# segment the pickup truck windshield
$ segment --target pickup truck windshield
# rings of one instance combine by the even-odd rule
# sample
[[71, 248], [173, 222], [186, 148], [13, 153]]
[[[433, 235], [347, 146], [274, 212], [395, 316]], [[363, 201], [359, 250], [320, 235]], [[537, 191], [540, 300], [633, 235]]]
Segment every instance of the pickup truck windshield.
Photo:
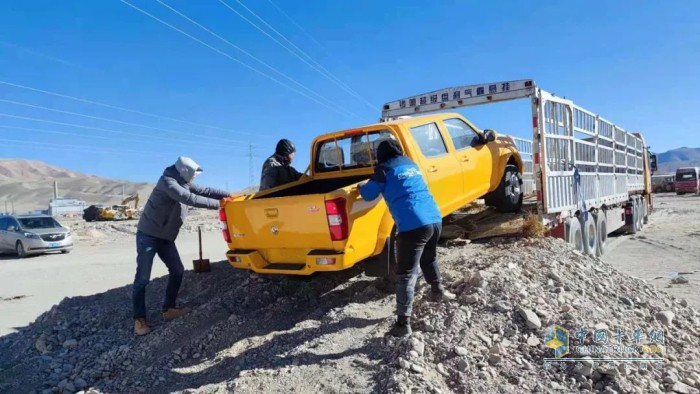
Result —
[[318, 173], [345, 170], [370, 167], [377, 164], [376, 157], [376, 150], [380, 142], [387, 139], [396, 139], [389, 130], [377, 130], [366, 132], [358, 131], [345, 134], [336, 138], [323, 141], [317, 145], [316, 158], [314, 165], [314, 171]]

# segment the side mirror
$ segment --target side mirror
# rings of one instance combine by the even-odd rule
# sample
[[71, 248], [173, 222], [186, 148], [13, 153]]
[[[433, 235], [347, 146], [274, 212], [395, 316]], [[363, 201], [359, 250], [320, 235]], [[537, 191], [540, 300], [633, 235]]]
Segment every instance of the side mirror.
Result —
[[12, 232], [16, 232], [19, 230], [14, 226], [9, 226], [7, 230], [7, 231]]
[[494, 130], [489, 129], [485, 129], [483, 134], [483, 138], [486, 143], [495, 141], [496, 137]]
[[650, 169], [652, 172], [656, 172], [658, 169], [657, 158], [656, 154], [651, 154], [649, 158], [650, 165]]

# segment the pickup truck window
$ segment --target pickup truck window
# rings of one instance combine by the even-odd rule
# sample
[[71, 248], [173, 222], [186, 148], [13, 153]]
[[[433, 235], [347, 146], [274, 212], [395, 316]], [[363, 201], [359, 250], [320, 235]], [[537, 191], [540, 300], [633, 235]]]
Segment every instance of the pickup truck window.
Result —
[[386, 139], [394, 138], [392, 134], [389, 130], [379, 130], [366, 133], [361, 133], [346, 136], [321, 142], [318, 146], [316, 163], [314, 164], [315, 172], [326, 172], [362, 168], [371, 166], [376, 163], [376, 149], [380, 142]]
[[464, 121], [457, 118], [444, 120], [444, 123], [450, 135], [456, 150], [460, 150], [476, 146], [480, 143], [481, 139], [478, 133]]
[[425, 157], [436, 157], [447, 153], [447, 149], [445, 143], [439, 130], [435, 123], [429, 123], [427, 124], [411, 128], [411, 134], [419, 146], [421, 151]]

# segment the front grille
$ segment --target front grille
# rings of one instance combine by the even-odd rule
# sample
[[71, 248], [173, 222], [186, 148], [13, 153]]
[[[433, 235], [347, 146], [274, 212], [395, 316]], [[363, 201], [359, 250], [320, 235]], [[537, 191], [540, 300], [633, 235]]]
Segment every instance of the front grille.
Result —
[[51, 242], [61, 241], [65, 239], [65, 233], [58, 233], [56, 234], [49, 234], [41, 235], [41, 237], [44, 241]]

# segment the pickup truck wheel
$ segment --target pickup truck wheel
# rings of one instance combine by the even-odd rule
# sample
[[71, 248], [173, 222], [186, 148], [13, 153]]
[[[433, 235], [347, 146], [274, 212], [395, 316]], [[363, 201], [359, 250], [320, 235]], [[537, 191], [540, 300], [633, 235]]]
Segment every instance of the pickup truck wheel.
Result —
[[516, 166], [507, 164], [504, 175], [498, 187], [484, 198], [487, 205], [495, 207], [499, 212], [518, 212], [521, 208], [523, 199], [522, 184], [523, 184], [522, 177]]
[[398, 266], [397, 260], [396, 235], [398, 231], [396, 227], [394, 227], [389, 238], [387, 240], [384, 249], [379, 257], [377, 264], [379, 264], [383, 274], [377, 283], [377, 288], [384, 293], [389, 294], [394, 294], [396, 291], [396, 273]]

